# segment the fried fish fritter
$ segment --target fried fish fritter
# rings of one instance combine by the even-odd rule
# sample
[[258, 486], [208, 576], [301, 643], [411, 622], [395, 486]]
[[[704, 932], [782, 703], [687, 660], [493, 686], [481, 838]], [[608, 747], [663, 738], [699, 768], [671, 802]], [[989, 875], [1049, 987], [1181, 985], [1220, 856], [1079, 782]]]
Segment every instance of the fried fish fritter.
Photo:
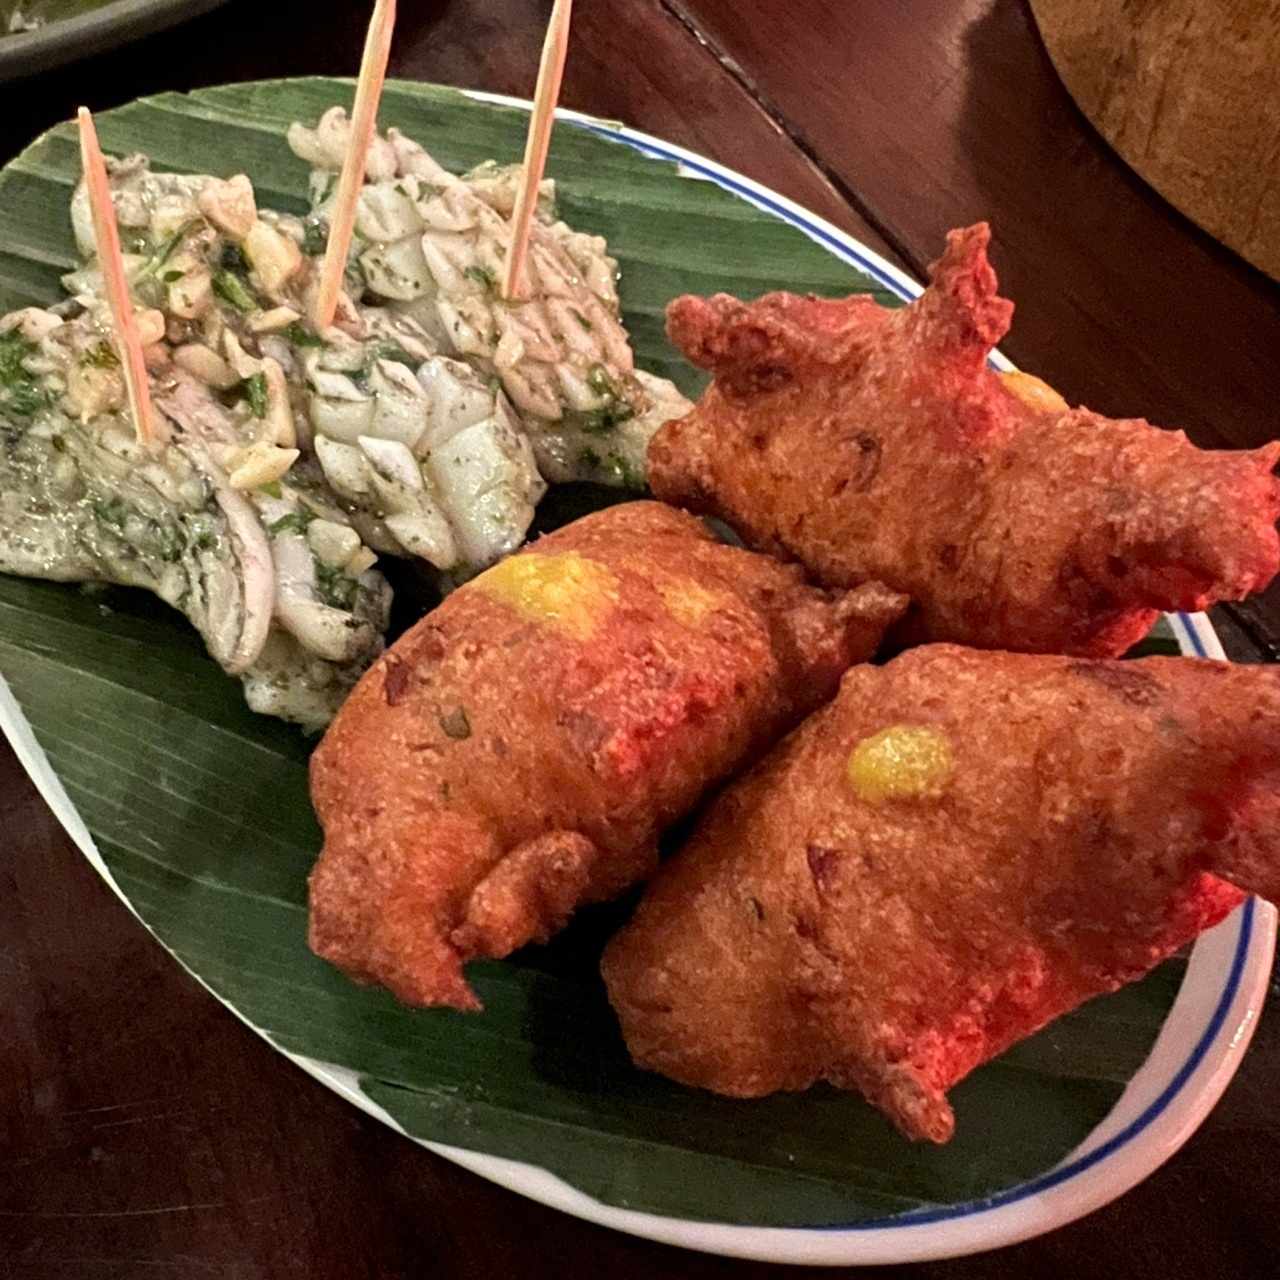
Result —
[[1280, 669], [1181, 659], [1117, 662], [975, 651], [942, 644], [915, 650], [883, 666], [850, 670], [836, 699], [715, 800], [688, 843], [654, 878], [633, 920], [609, 945], [601, 968], [635, 1062], [688, 1084], [743, 1098], [805, 1088], [820, 1080], [859, 1091], [910, 1137], [946, 1142], [955, 1123], [945, 1092], [976, 1067], [1092, 996], [1133, 981], [1239, 904], [1244, 889], [1280, 900]]
[[649, 445], [650, 483], [657, 497], [728, 520], [750, 545], [798, 560], [830, 587], [878, 579], [913, 597], [905, 640], [951, 641], [987, 648], [1114, 658], [1146, 633], [1160, 610], [1196, 610], [1261, 589], [1280, 568], [1280, 483], [1273, 475], [1280, 442], [1252, 452], [1208, 452], [1138, 419], [1114, 421], [1067, 403], [1037, 379], [992, 372], [986, 357], [1009, 327], [1013, 304], [996, 296], [996, 278], [987, 260], [988, 227], [952, 232], [926, 292], [910, 306], [890, 311], [865, 295], [834, 301], [776, 293], [747, 304], [727, 296], [678, 298], [668, 309], [669, 335], [693, 362], [714, 372], [715, 381], [689, 416], [666, 424]]
[[310, 887], [312, 949], [357, 979], [381, 983], [408, 1004], [480, 1007], [461, 970], [472, 956], [500, 957], [561, 927], [577, 904], [611, 897], [654, 870], [659, 831], [690, 808], [704, 790], [831, 695], [848, 665], [869, 656], [907, 602], [877, 584], [834, 594], [805, 585], [799, 569], [717, 542], [697, 519], [659, 504], [639, 501], [587, 516], [501, 563], [453, 593], [372, 667], [343, 707], [312, 758], [312, 795], [326, 838]]

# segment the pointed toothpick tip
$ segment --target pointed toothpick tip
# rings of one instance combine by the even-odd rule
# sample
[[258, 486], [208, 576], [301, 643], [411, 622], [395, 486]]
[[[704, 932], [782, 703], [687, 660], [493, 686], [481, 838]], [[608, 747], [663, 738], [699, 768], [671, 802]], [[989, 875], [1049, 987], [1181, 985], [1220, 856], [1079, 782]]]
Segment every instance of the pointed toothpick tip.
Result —
[[526, 292], [525, 266], [532, 223], [545, 166], [565, 65], [573, 0], [555, 0], [543, 48], [518, 193], [510, 224], [511, 232], [502, 288], [503, 297], [517, 301]]
[[148, 377], [124, 267], [115, 212], [104, 160], [91, 111], [80, 106], [77, 116], [82, 164], [90, 205], [96, 250], [110, 312], [130, 409], [138, 442], [149, 445], [155, 437]]
[[388, 65], [396, 17], [396, 0], [377, 0], [367, 34], [352, 112], [349, 143], [330, 219], [330, 230], [311, 318], [317, 331], [322, 332], [333, 325], [355, 224], [356, 209], [365, 177], [369, 152], [376, 132], [378, 109]]

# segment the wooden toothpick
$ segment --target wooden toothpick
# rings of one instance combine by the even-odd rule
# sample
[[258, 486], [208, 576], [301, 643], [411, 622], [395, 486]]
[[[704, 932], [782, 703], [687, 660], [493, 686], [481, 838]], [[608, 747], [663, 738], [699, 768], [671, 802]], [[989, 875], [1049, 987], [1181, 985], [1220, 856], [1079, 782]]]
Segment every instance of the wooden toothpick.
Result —
[[312, 313], [313, 324], [319, 333], [325, 331], [334, 321], [355, 222], [357, 205], [365, 178], [368, 155], [376, 130], [378, 107], [386, 75], [396, 15], [396, 0], [377, 0], [366, 40], [351, 118], [350, 139], [331, 215], [328, 241]]
[[542, 53], [533, 109], [527, 139], [520, 185], [510, 225], [511, 235], [503, 283], [503, 296], [511, 300], [523, 297], [526, 291], [525, 266], [530, 230], [545, 166], [567, 52], [572, 0], [555, 0]]
[[83, 106], [78, 113], [79, 136], [83, 170], [90, 204], [97, 256], [103, 279], [130, 408], [138, 441], [149, 445], [155, 436], [148, 377], [123, 263], [116, 217], [104, 161], [91, 113]]

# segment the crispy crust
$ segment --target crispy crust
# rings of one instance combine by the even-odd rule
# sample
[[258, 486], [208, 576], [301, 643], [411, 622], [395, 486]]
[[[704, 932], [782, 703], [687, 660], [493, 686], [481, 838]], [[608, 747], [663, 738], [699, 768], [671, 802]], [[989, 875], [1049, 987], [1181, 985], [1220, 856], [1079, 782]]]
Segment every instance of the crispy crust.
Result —
[[[1084, 1000], [1134, 980], [1236, 906], [1245, 889], [1280, 898], [1280, 670], [1181, 659], [1099, 662], [931, 646], [845, 676], [839, 696], [712, 804], [686, 846], [655, 878], [631, 923], [608, 947], [601, 967], [631, 1053], [640, 1065], [720, 1093], [749, 1098], [826, 1081], [861, 1092], [911, 1137], [946, 1141], [954, 1122], [945, 1091], [974, 1068]], [[954, 770], [937, 794], [871, 801], [860, 797], [846, 770], [853, 747], [894, 724], [922, 726], [949, 741]]]
[[[873, 654], [885, 627], [902, 613], [906, 601], [878, 586], [834, 594], [806, 586], [798, 569], [716, 542], [697, 519], [656, 503], [636, 502], [594, 514], [542, 540], [509, 563], [461, 588], [405, 635], [361, 680], [312, 758], [312, 795], [326, 840], [311, 882], [311, 946], [356, 979], [382, 983], [408, 1004], [480, 1007], [461, 969], [472, 956], [498, 956], [560, 928], [577, 903], [610, 897], [653, 871], [659, 830], [689, 809], [703, 791], [833, 693], [846, 667]], [[572, 558], [580, 581], [571, 593], [538, 597], [532, 614], [494, 583], [521, 582], [537, 556]]]
[[748, 304], [726, 296], [678, 298], [668, 309], [668, 333], [692, 361], [715, 372], [715, 381], [689, 416], [664, 425], [649, 446], [650, 481], [656, 496], [726, 519], [750, 544], [799, 561], [831, 587], [879, 579], [913, 597], [905, 641], [946, 640], [987, 648], [1116, 657], [1145, 633], [1160, 610], [1205, 608], [1216, 600], [1238, 599], [1266, 585], [1280, 567], [1280, 484], [1273, 475], [1280, 442], [1252, 452], [1209, 452], [1140, 419], [1111, 420], [1085, 409], [1053, 409], [1021, 399], [987, 366], [987, 354], [1009, 327], [1013, 304], [996, 296], [996, 278], [987, 259], [988, 227], [980, 224], [952, 234], [924, 295], [909, 307], [889, 311], [863, 295], [833, 301], [776, 292]]

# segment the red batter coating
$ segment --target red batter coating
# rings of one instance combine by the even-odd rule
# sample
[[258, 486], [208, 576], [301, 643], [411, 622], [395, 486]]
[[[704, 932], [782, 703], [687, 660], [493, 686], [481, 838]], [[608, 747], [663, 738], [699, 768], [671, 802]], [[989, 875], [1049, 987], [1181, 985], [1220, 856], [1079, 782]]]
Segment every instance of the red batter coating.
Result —
[[[639, 1065], [723, 1094], [749, 1098], [826, 1081], [860, 1091], [910, 1137], [946, 1142], [954, 1127], [945, 1091], [976, 1067], [1085, 1000], [1138, 978], [1242, 901], [1241, 889], [1280, 898], [1280, 669], [1178, 659], [1117, 662], [975, 651], [941, 644], [915, 650], [883, 666], [851, 669], [837, 697], [710, 806], [688, 843], [656, 876], [633, 919], [604, 953], [603, 973], [631, 1053]], [[949, 768], [932, 757], [926, 785], [891, 796], [867, 789], [880, 773], [850, 773], [850, 753], [890, 727], [945, 744]], [[912, 779], [910, 761], [884, 776]]]
[[873, 654], [885, 627], [902, 613], [906, 600], [874, 584], [851, 592], [826, 592], [805, 585], [799, 568], [716, 542], [696, 518], [656, 503], [638, 501], [589, 516], [531, 546], [457, 591], [409, 632], [362, 678], [312, 758], [312, 795], [326, 838], [310, 887], [312, 948], [358, 980], [380, 982], [409, 1004], [479, 1008], [462, 966], [471, 956], [499, 956], [559, 929], [578, 903], [610, 897], [654, 870], [658, 832], [693, 806], [701, 793], [831, 695], [846, 667]]
[[1139, 419], [1115, 421], [1087, 410], [1032, 404], [1012, 393], [986, 362], [991, 348], [1008, 331], [1013, 304], [996, 296], [996, 278], [987, 259], [988, 227], [954, 231], [921, 299], [894, 311], [863, 295], [836, 301], [776, 293], [747, 304], [727, 296], [678, 298], [667, 311], [670, 336], [694, 363], [714, 371], [715, 381], [689, 416], [664, 425], [649, 446], [650, 484], [658, 497], [726, 519], [751, 545], [803, 562], [818, 580], [834, 587], [878, 579], [912, 596], [907, 640], [948, 640], [980, 647], [1118, 657], [1147, 631], [1159, 610], [1199, 610], [1218, 600], [1239, 599], [1267, 584], [1280, 566], [1280, 483], [1273, 476], [1280, 442], [1252, 452], [1209, 452]]

